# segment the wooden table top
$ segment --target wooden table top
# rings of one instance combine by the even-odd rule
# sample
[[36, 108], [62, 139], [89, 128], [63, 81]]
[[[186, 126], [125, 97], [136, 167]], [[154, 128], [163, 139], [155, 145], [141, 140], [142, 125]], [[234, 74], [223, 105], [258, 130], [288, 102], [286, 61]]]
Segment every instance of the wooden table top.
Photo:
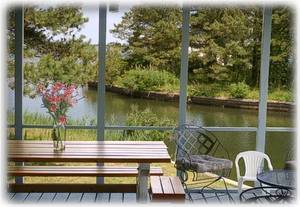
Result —
[[104, 162], [135, 163], [171, 162], [171, 160], [167, 150], [167, 146], [161, 141], [66, 141], [66, 149], [64, 152], [58, 153], [53, 152], [53, 141], [36, 141], [14, 140], [8, 140], [8, 160], [16, 162]]

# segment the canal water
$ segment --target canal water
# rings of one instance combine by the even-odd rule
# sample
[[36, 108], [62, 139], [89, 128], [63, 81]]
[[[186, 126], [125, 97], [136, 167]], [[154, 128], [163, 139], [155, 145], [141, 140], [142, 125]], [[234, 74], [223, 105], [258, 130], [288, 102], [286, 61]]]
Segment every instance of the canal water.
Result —
[[[132, 107], [137, 107], [141, 111], [148, 108], [160, 118], [167, 118], [173, 120], [177, 124], [178, 116], [178, 103], [133, 98], [113, 93], [107, 92], [105, 98], [105, 108], [106, 106], [105, 117], [106, 125], [124, 125], [126, 118]], [[258, 110], [254, 110], [227, 108], [212, 106], [193, 105], [188, 105], [187, 112], [187, 122], [194, 121], [203, 126], [230, 127], [257, 127]], [[295, 143], [294, 140], [294, 133], [282, 132], [268, 132], [266, 139], [266, 152], [270, 157], [275, 168], [282, 168], [287, 154]], [[255, 150], [255, 142], [256, 134], [253, 132], [218, 132], [217, 135], [222, 141], [224, 145], [228, 150], [233, 161], [235, 157], [239, 152], [247, 150]], [[80, 93], [84, 98], [73, 108], [68, 113], [69, 117], [73, 119], [83, 119], [88, 120], [96, 119], [97, 109], [97, 94], [96, 90], [85, 88], [81, 88]], [[272, 127], [295, 127], [293, 113], [269, 111], [267, 117], [267, 126]], [[41, 99], [37, 97], [33, 99], [24, 96], [23, 107], [25, 111], [32, 112], [38, 112], [42, 114], [46, 114], [46, 110], [41, 107]], [[8, 109], [14, 111], [14, 91], [9, 89]], [[170, 143], [167, 143], [172, 154], [174, 146]]]

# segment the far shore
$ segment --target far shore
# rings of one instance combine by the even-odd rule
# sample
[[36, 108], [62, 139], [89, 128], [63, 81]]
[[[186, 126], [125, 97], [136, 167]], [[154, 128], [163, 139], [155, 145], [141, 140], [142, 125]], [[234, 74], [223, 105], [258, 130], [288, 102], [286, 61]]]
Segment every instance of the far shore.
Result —
[[[253, 109], [256, 110], [258, 109], [259, 101], [258, 100], [242, 99], [225, 98], [215, 97], [208, 97], [188, 96], [187, 98], [189, 104], [210, 105], [233, 108]], [[179, 93], [158, 92], [154, 91], [145, 92], [131, 91], [125, 88], [120, 87], [116, 86], [106, 85], [106, 91], [107, 91], [137, 98], [150, 99], [163, 101], [167, 101], [178, 102], [179, 100]], [[276, 111], [291, 112], [295, 110], [295, 103], [291, 102], [273, 101], [268, 101], [267, 109], [271, 111]], [[97, 87], [97, 83], [91, 82], [88, 85], [89, 88], [96, 89]]]

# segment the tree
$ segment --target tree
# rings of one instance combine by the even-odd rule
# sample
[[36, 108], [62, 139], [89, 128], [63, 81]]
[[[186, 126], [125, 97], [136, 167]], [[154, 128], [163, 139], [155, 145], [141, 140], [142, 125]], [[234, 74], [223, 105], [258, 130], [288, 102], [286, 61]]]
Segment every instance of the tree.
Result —
[[[243, 8], [233, 7], [219, 8], [203, 7], [196, 9], [191, 12], [190, 25], [189, 72], [190, 80], [207, 83], [223, 83], [228, 84], [234, 82], [244, 82], [253, 87], [258, 87], [259, 81], [260, 61], [261, 55], [262, 13], [262, 7], [253, 7]], [[112, 32], [118, 37], [127, 41], [125, 48], [125, 59], [130, 68], [134, 65], [141, 65], [146, 66], [153, 65], [162, 70], [170, 70], [179, 74], [181, 35], [180, 31], [182, 22], [180, 9], [160, 8], [139, 8], [135, 7], [125, 14], [120, 24], [116, 25]], [[271, 88], [285, 86], [289, 87], [292, 82], [293, 66], [294, 59], [293, 44], [294, 46], [292, 25], [293, 21], [293, 14], [289, 8], [281, 7], [273, 8], [270, 75], [270, 84]]]
[[[60, 81], [68, 83], [85, 84], [94, 76], [96, 76], [97, 66], [97, 51], [82, 35], [78, 37], [76, 35], [80, 30], [82, 25], [89, 20], [84, 17], [80, 8], [66, 7], [50, 7], [46, 8], [32, 7], [28, 7], [24, 9], [24, 53], [25, 63], [24, 72], [25, 92], [30, 92], [35, 84], [40, 81], [48, 82], [49, 81]], [[9, 10], [8, 26], [9, 62], [9, 77], [12, 77], [14, 68], [14, 38], [15, 26], [14, 17], [15, 15], [14, 10]]]
[[123, 60], [122, 53], [122, 47], [120, 44], [114, 43], [109, 43], [111, 44], [107, 45], [106, 63], [105, 82], [106, 84], [111, 85], [115, 85], [116, 83], [117, 78], [122, 75], [126, 66], [126, 62]]
[[206, 82], [238, 82], [247, 81], [247, 77], [251, 72], [252, 67], [251, 60], [251, 55], [249, 52], [253, 44], [253, 39], [251, 36], [253, 33], [252, 27], [250, 27], [251, 21], [251, 17], [247, 9], [233, 8], [202, 8], [202, 9], [195, 11], [191, 20], [192, 33], [191, 40], [191, 47], [198, 49], [195, 52], [202, 54], [202, 56], [195, 60], [202, 62], [202, 67], [194, 69], [194, 72], [200, 74]]
[[294, 15], [290, 8], [283, 7], [285, 8], [279, 7], [273, 9], [272, 22], [272, 31], [271, 50], [271, 54], [270, 71], [269, 80], [271, 88], [278, 87], [282, 87], [291, 88], [294, 82], [293, 75], [294, 62], [295, 58], [294, 47], [295, 43], [294, 38]]
[[151, 65], [162, 70], [167, 70], [178, 73], [180, 65], [180, 54], [181, 32], [180, 30], [182, 22], [181, 11], [177, 8], [142, 8], [134, 7], [122, 17], [122, 22], [116, 25], [112, 32], [117, 37], [123, 40], [127, 40], [127, 44], [126, 44], [123, 52], [129, 67], [140, 66], [147, 66]]
[[[218, 81], [239, 82], [243, 81], [252, 86], [257, 87], [259, 83], [260, 60], [261, 52], [262, 14], [262, 9], [258, 7], [253, 7], [249, 8], [224, 8], [220, 9], [216, 8], [204, 8], [195, 12], [191, 20], [192, 29], [191, 44], [193, 48], [197, 48], [196, 53], [202, 52], [202, 56], [195, 60], [201, 62], [199, 69], [194, 71], [201, 73], [206, 77], [208, 82]], [[293, 47], [293, 29], [292, 31], [293, 14], [289, 8], [280, 7], [278, 8], [273, 8], [272, 23], [271, 58], [270, 71], [269, 79], [271, 88], [285, 86], [289, 87], [292, 82], [293, 60], [294, 60]]]

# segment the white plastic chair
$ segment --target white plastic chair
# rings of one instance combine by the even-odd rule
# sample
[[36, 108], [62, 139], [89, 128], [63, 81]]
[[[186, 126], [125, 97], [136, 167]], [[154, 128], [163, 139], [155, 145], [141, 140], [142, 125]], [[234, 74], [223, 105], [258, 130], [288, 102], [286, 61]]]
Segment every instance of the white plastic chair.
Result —
[[[246, 151], [239, 153], [236, 157], [235, 162], [237, 174], [238, 186], [238, 190], [240, 194], [242, 192], [242, 188], [244, 181], [257, 181], [257, 173], [261, 172], [263, 168], [262, 168], [265, 158], [267, 162], [269, 170], [273, 170], [273, 166], [272, 165], [269, 156], [261, 152], [255, 151]], [[245, 175], [243, 176], [240, 175], [240, 171], [238, 161], [239, 163], [240, 158], [243, 158], [245, 166]]]

